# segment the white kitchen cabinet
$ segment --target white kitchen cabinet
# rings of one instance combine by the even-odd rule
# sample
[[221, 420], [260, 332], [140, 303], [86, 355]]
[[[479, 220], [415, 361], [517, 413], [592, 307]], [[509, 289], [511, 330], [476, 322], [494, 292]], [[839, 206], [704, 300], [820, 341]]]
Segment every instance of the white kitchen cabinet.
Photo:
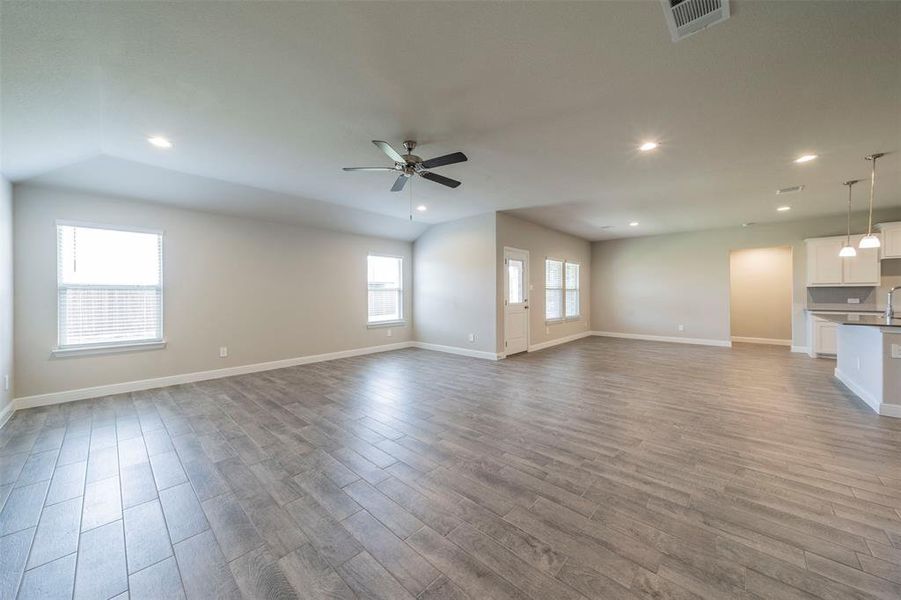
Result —
[[[807, 253], [807, 285], [811, 287], [820, 286], [838, 287], [843, 286], [879, 286], [880, 282], [879, 249], [857, 249], [857, 257], [841, 258], [839, 253], [846, 240], [845, 235], [825, 238], [806, 239]], [[851, 242], [856, 248], [862, 235], [851, 236]]]
[[[880, 248], [864, 249], [857, 248], [855, 257], [847, 258], [840, 258], [843, 266], [843, 285], [868, 285], [876, 286], [880, 285], [880, 277], [881, 273], [879, 259]], [[856, 248], [862, 236], [851, 236], [851, 241]]]
[[813, 344], [814, 354], [819, 355], [835, 355], [837, 352], [837, 345], [836, 341], [838, 324], [824, 319], [813, 317]]
[[901, 222], [894, 222], [890, 223], [878, 224], [876, 228], [880, 230], [882, 243], [881, 254], [881, 258], [885, 259], [894, 258], [901, 258]]

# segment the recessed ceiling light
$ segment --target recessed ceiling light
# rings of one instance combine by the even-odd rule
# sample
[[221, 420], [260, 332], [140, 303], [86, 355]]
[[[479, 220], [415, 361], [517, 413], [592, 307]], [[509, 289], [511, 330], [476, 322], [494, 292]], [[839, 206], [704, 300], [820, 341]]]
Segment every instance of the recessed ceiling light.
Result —
[[159, 148], [172, 148], [172, 142], [168, 139], [164, 137], [160, 136], [147, 137], [147, 141], [152, 145]]
[[789, 206], [781, 206], [777, 208], [777, 211], [781, 212], [785, 212], [791, 210], [791, 207]]
[[639, 150], [645, 152], [653, 150], [658, 147], [658, 142], [648, 141], [639, 146]]
[[639, 222], [633, 221], [634, 222], [630, 222], [629, 225], [631, 227], [637, 227], [639, 224]]
[[424, 212], [428, 209], [427, 208], [425, 205], [420, 205], [416, 207], [416, 209], [417, 211]]
[[812, 161], [819, 157], [815, 154], [805, 154], [795, 159], [794, 163], [804, 163]]

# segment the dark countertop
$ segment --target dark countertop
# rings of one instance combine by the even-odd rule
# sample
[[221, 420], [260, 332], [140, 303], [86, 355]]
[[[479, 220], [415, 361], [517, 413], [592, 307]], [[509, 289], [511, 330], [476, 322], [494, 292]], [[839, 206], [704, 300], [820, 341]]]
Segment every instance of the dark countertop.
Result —
[[869, 305], [859, 308], [855, 308], [854, 305], [830, 305], [832, 306], [818, 307], [806, 307], [805, 310], [812, 313], [840, 313], [844, 314], [853, 313], [872, 313], [877, 314], [884, 313], [884, 309], [879, 309]]
[[824, 319], [844, 325], [872, 326], [885, 327], [901, 328], [901, 318], [886, 319], [883, 315], [867, 314], [852, 314], [842, 313], [830, 314], [824, 313], [819, 316]]

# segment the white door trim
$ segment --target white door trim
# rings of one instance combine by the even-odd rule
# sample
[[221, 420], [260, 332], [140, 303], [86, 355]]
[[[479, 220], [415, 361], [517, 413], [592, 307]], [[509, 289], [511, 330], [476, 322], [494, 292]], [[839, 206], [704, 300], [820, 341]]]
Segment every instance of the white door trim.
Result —
[[530, 254], [528, 250], [508, 246], [504, 246], [504, 254], [503, 261], [501, 265], [504, 280], [502, 306], [504, 316], [503, 321], [504, 330], [503, 335], [504, 344], [503, 351], [506, 355], [508, 351], [507, 323], [507, 316], [509, 292], [509, 277], [507, 271], [507, 262], [510, 254], [515, 254], [525, 259], [523, 278], [523, 293], [525, 317], [525, 347], [520, 351], [528, 351], [530, 344], [530, 319], [529, 310], [530, 302], [529, 298], [531, 294], [530, 286]]

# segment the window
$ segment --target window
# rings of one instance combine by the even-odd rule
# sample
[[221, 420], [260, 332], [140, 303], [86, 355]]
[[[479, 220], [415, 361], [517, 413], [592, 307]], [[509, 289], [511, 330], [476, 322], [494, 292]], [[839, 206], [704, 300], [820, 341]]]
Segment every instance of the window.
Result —
[[368, 323], [374, 325], [398, 322], [403, 320], [403, 270], [401, 257], [369, 255], [367, 260], [368, 274]]
[[546, 300], [546, 321], [563, 320], [564, 311], [563, 284], [563, 278], [564, 262], [558, 260], [546, 259], [546, 282], [545, 286]]
[[546, 281], [545, 285], [546, 301], [546, 321], [560, 321], [566, 319], [578, 319], [580, 315], [580, 264], [546, 258]]
[[576, 263], [565, 262], [565, 315], [566, 319], [578, 319], [580, 316], [580, 265]]
[[58, 262], [58, 345], [60, 350], [152, 342], [162, 342], [162, 288], [161, 281], [162, 233], [133, 231], [58, 223], [57, 228]]

